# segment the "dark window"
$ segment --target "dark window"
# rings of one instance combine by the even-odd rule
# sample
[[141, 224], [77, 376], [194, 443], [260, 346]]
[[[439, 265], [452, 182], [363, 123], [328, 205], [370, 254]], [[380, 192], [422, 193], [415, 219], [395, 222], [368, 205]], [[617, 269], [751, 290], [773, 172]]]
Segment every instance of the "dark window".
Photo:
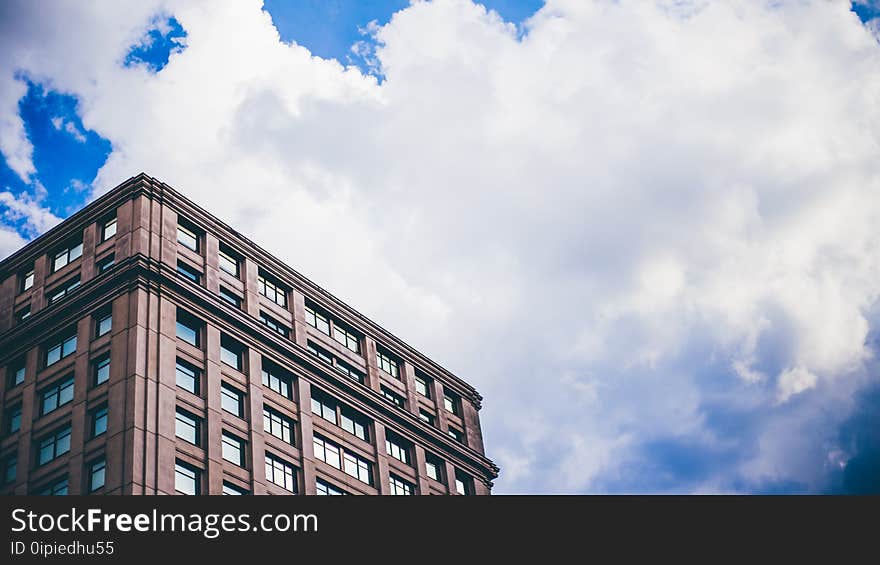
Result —
[[89, 466], [89, 492], [92, 492], [104, 487], [106, 475], [106, 460], [104, 458], [92, 462]]
[[72, 401], [74, 394], [74, 375], [69, 375], [57, 381], [42, 391], [41, 394], [40, 414], [45, 415]]
[[198, 284], [200, 283], [201, 273], [195, 268], [181, 261], [178, 261], [177, 266], [177, 272], [184, 277]]
[[365, 459], [350, 452], [345, 451], [343, 458], [343, 469], [345, 473], [369, 485], [373, 485], [372, 472], [372, 464]]
[[262, 323], [283, 337], [288, 338], [289, 334], [289, 329], [280, 322], [269, 316], [264, 312], [260, 311], [260, 319]]
[[222, 382], [221, 389], [221, 405], [222, 409], [234, 415], [242, 418], [244, 417], [243, 400], [243, 394], [236, 389]]
[[330, 364], [339, 372], [351, 379], [363, 384], [365, 375], [362, 372], [352, 367], [346, 363], [309, 340], [307, 346], [308, 351], [320, 359]]
[[33, 287], [34, 281], [34, 270], [32, 266], [31, 268], [22, 275], [21, 276], [20, 291], [23, 292], [28, 290]]
[[258, 277], [258, 289], [259, 293], [282, 307], [286, 307], [287, 303], [287, 290], [279, 283], [261, 271]]
[[8, 371], [7, 384], [8, 388], [12, 388], [21, 384], [24, 382], [26, 375], [26, 366], [24, 360], [22, 359], [9, 366], [7, 370]]
[[310, 353], [311, 353], [320, 359], [330, 364], [333, 364], [334, 357], [325, 350], [317, 346], [310, 341], [306, 343]]
[[340, 420], [339, 424], [342, 429], [365, 441], [369, 441], [369, 421], [363, 416], [351, 408], [343, 406], [340, 410]]
[[473, 494], [473, 479], [461, 471], [457, 470], [455, 472], [455, 489], [458, 494], [463, 495], [469, 495]]
[[177, 386], [196, 395], [200, 395], [200, 388], [201, 370], [190, 364], [178, 358], [176, 364], [176, 382]]
[[306, 305], [305, 312], [306, 322], [313, 327], [314, 327], [323, 333], [329, 336], [331, 335], [331, 330], [328, 317], [327, 317], [320, 313], [310, 306]]
[[112, 268], [115, 263], [115, 258], [114, 254], [110, 254], [97, 262], [97, 267], [98, 273], [103, 273]]
[[398, 361], [384, 351], [377, 349], [377, 362], [379, 369], [395, 378], [399, 378], [399, 370]]
[[222, 455], [223, 459], [241, 467], [245, 467], [245, 441], [229, 433], [224, 431], [222, 434]]
[[190, 495], [197, 495], [201, 493], [201, 471], [177, 459], [175, 467], [175, 490], [181, 494]]
[[313, 447], [315, 458], [335, 468], [342, 469], [342, 449], [334, 443], [318, 435], [313, 435]]
[[419, 413], [418, 415], [421, 420], [430, 425], [433, 426], [435, 425], [435, 419], [434, 415], [430, 413], [423, 409], [419, 409]]
[[263, 385], [283, 396], [289, 399], [292, 399], [292, 385], [293, 377], [279, 367], [264, 359], [262, 365], [262, 381]]
[[96, 437], [106, 432], [108, 424], [108, 408], [106, 405], [98, 408], [92, 411], [91, 414], [90, 437]]
[[360, 353], [360, 338], [358, 334], [339, 321], [321, 312], [312, 305], [307, 304], [305, 308], [305, 317], [307, 323], [321, 332], [331, 337], [345, 347], [356, 353]]
[[427, 398], [431, 398], [431, 379], [423, 375], [416, 373], [415, 378], [415, 388], [418, 393], [423, 396]]
[[391, 473], [389, 477], [390, 495], [414, 495], [414, 486], [407, 481]]
[[440, 459], [432, 454], [426, 453], [426, 473], [429, 478], [442, 483], [445, 480], [443, 479], [445, 466], [444, 462]]
[[286, 443], [294, 444], [293, 421], [279, 412], [265, 405], [263, 406], [263, 419], [264, 431], [280, 439]]
[[22, 411], [22, 407], [20, 403], [10, 406], [6, 414], [5, 421], [5, 430], [8, 435], [16, 432], [21, 428]]
[[390, 390], [390, 389], [384, 386], [381, 386], [381, 393], [385, 399], [398, 406], [402, 408], [406, 405], [403, 397]]
[[311, 405], [313, 414], [315, 414], [335, 425], [337, 423], [336, 414], [336, 402], [328, 396], [321, 392], [314, 389], [312, 389]]
[[223, 363], [234, 368], [239, 371], [242, 371], [244, 366], [244, 359], [246, 348], [242, 345], [226, 335], [222, 335], [220, 346], [220, 358]]
[[197, 446], [201, 445], [201, 418], [179, 408], [176, 409], [175, 432], [175, 436]]
[[265, 453], [265, 472], [267, 480], [291, 492], [296, 492], [295, 469], [293, 465], [269, 453]]
[[15, 481], [17, 474], [17, 454], [13, 453], [2, 460], [2, 481], [4, 485]]
[[105, 241], [112, 237], [116, 235], [117, 229], [117, 218], [113, 217], [104, 221], [101, 227], [101, 241]]
[[241, 308], [242, 303], [242, 299], [237, 295], [228, 289], [221, 286], [219, 292], [221, 299], [239, 309]]
[[316, 495], [347, 495], [348, 493], [320, 479], [316, 479]]
[[239, 257], [233, 252], [228, 247], [221, 243], [219, 246], [218, 258], [219, 256], [219, 268], [237, 278], [239, 275]]
[[66, 453], [70, 450], [70, 443], [71, 427], [68, 425], [45, 437], [39, 442], [38, 449], [38, 465], [42, 465], [47, 463]]
[[47, 367], [70, 355], [76, 351], [77, 345], [77, 337], [75, 333], [69, 333], [69, 334], [50, 343], [46, 346], [46, 360], [45, 364]]
[[460, 415], [460, 398], [456, 394], [451, 392], [447, 390], [444, 390], [444, 406], [447, 411], [451, 413], [456, 415]]
[[199, 252], [199, 236], [197, 230], [187, 222], [179, 220], [179, 224], [177, 230], [177, 241], [184, 246], [194, 251]]
[[112, 313], [109, 309], [100, 313], [95, 316], [95, 333], [96, 337], [100, 337], [106, 334], [112, 330]]
[[250, 493], [244, 489], [225, 481], [223, 482], [222, 495], [247, 495]]
[[176, 333], [177, 337], [196, 347], [201, 347], [201, 333], [202, 323], [197, 319], [183, 310], [177, 309]]
[[37, 490], [35, 494], [42, 496], [59, 496], [68, 494], [68, 480], [67, 476], [65, 476], [55, 480], [42, 488]]
[[47, 293], [47, 303], [51, 305], [56, 303], [68, 295], [80, 286], [80, 276], [78, 275], [55, 287], [52, 291]]
[[464, 432], [460, 430], [451, 426], [449, 426], [448, 430], [448, 434], [451, 438], [460, 443], [465, 444]]
[[110, 354], [108, 353], [94, 360], [93, 386], [96, 386], [108, 381], [110, 374]]
[[15, 319], [16, 323], [20, 323], [24, 321], [30, 317], [31, 313], [31, 309], [30, 305], [26, 305], [26, 306], [15, 312]]
[[386, 446], [386, 453], [390, 456], [408, 465], [411, 465], [410, 454], [411, 443], [387, 429], [385, 442]]
[[69, 244], [65, 247], [55, 253], [52, 265], [52, 271], [56, 272], [81, 256], [83, 247], [81, 240]]

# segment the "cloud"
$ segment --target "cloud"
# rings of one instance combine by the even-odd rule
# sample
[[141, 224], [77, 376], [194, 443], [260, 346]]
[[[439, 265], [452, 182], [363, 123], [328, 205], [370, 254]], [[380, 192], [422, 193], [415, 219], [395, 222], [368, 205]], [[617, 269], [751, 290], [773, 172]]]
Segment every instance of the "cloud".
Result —
[[[168, 2], [16, 14], [21, 30], [8, 39], [17, 67], [3, 67], [4, 81], [19, 67], [80, 98], [84, 127], [112, 141], [114, 150], [94, 183], [100, 193], [142, 169], [170, 183], [477, 386], [483, 392], [485, 441], [502, 468], [501, 492], [823, 491], [830, 483], [829, 457], [847, 458], [838, 431], [859, 391], [877, 379], [868, 369], [876, 348], [867, 341], [880, 320], [875, 307], [880, 286], [880, 161], [876, 160], [880, 127], [880, 46], [844, 2], [637, 2], [552, 0], [519, 30], [496, 14], [464, 0], [415, 3], [372, 32], [379, 43], [371, 56], [384, 82], [282, 41], [259, 2]], [[186, 32], [186, 45], [157, 73], [120, 63], [159, 12], [172, 14]]]
[[44, 233], [62, 221], [44, 207], [39, 200], [26, 193], [17, 196], [8, 191], [0, 192], [0, 216], [10, 223], [22, 223], [22, 231], [35, 236]]
[[86, 136], [80, 131], [74, 123], [59, 116], [51, 118], [51, 122], [54, 128], [59, 131], [62, 129], [68, 133], [79, 143], [85, 143], [87, 140]]

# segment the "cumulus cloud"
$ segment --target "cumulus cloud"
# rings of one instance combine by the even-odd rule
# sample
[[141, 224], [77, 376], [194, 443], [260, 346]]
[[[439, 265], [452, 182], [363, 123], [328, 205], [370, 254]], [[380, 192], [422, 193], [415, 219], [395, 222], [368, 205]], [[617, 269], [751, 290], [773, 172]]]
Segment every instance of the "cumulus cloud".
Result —
[[[503, 468], [500, 491], [656, 491], [821, 490], [830, 480], [829, 458], [855, 456], [840, 447], [839, 429], [859, 389], [876, 380], [868, 337], [879, 325], [875, 307], [880, 286], [880, 159], [880, 46], [844, 2], [632, 2], [552, 0], [525, 24], [522, 36], [498, 15], [466, 0], [416, 2], [371, 32], [378, 45], [369, 53], [384, 82], [282, 41], [259, 2], [140, 2], [130, 6], [61, 7], [51, 14], [15, 13], [22, 24], [5, 39], [14, 54], [1, 70], [6, 82], [22, 70], [80, 98], [84, 127], [112, 141], [114, 150], [94, 183], [100, 193], [142, 169], [167, 181], [482, 389], [486, 443]], [[119, 63], [131, 45], [139, 43], [156, 13], [172, 14], [187, 32], [186, 46], [159, 73]], [[16, 121], [8, 103], [0, 108], [0, 125]]]

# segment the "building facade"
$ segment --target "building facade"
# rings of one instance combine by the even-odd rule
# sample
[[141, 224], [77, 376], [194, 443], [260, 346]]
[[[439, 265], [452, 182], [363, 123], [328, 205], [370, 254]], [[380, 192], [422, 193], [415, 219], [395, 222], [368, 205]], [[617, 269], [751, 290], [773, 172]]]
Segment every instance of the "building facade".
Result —
[[144, 174], [129, 179], [0, 263], [0, 426], [0, 494], [488, 494], [499, 469], [485, 456], [478, 413], [482, 399], [476, 390], [284, 264], [168, 186]]

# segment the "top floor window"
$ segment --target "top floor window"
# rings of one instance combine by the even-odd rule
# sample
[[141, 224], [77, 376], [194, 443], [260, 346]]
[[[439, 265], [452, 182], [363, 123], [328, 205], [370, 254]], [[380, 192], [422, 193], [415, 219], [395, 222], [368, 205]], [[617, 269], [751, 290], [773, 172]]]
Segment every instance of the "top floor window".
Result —
[[218, 254], [219, 262], [218, 264], [221, 269], [226, 272], [237, 278], [239, 275], [239, 260], [236, 254], [223, 244], [220, 244]]
[[53, 273], [61, 269], [73, 261], [81, 257], [83, 248], [82, 240], [78, 240], [70, 243], [65, 247], [57, 251], [54, 256], [52, 267]]
[[383, 351], [377, 349], [377, 364], [380, 369], [395, 378], [399, 378], [399, 368], [398, 361]]
[[105, 220], [101, 226], [101, 242], [106, 241], [112, 237], [116, 235], [117, 229], [117, 219], [114, 215], [112, 218]]
[[417, 372], [415, 376], [415, 388], [418, 393], [423, 396], [427, 398], [431, 398], [431, 379]]
[[444, 404], [444, 408], [449, 412], [455, 415], [460, 415], [460, 398], [454, 393], [444, 389], [444, 396], [443, 400]]
[[198, 252], [200, 248], [199, 245], [199, 236], [195, 228], [185, 221], [179, 220], [177, 231], [177, 242], [194, 251]]
[[258, 276], [258, 292], [270, 300], [283, 307], [287, 307], [287, 291], [278, 283], [269, 277], [264, 273], [261, 270]]
[[307, 303], [305, 307], [305, 318], [307, 323], [321, 332], [331, 337], [345, 347], [356, 353], [360, 353], [360, 338], [354, 331], [348, 328], [343, 324], [329, 316], [325, 315]]
[[20, 291], [24, 292], [28, 290], [33, 287], [34, 281], [34, 268], [32, 267], [21, 276]]

